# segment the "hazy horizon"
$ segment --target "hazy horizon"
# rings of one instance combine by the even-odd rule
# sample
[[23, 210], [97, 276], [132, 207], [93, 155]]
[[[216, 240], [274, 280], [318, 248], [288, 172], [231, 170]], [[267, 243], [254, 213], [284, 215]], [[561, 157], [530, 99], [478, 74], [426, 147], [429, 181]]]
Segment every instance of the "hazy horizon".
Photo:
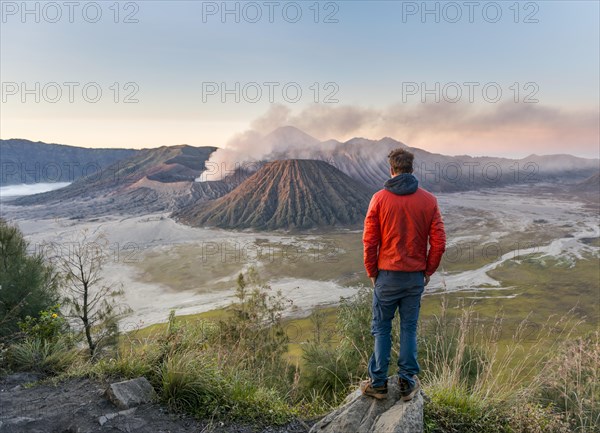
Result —
[[[348, 140], [339, 140], [335, 138], [330, 138], [318, 141], [322, 142], [333, 140], [343, 143], [352, 139], [357, 138], [378, 141], [387, 137], [411, 147], [416, 148], [432, 153], [436, 153], [448, 156], [462, 156], [462, 155], [474, 157], [490, 157], [514, 159], [522, 159], [533, 155], [542, 156], [567, 155], [589, 159], [600, 159], [600, 151], [595, 153], [585, 154], [580, 154], [564, 151], [565, 152], [547, 153], [527, 152], [491, 154], [493, 153], [462, 153], [440, 152], [432, 151], [424, 147], [412, 146], [411, 144], [392, 136], [387, 135], [376, 138], [366, 137], [353, 137]], [[186, 145], [196, 147], [212, 146], [219, 147], [211, 144], [204, 144], [180, 143], [164, 144], [148, 147], [100, 146], [86, 146], [70, 143], [65, 143], [53, 142], [42, 140], [33, 140], [29, 138], [21, 137], [12, 137], [8, 138], [0, 138], [0, 140], [25, 140], [37, 143], [60, 145], [92, 149], [130, 149], [141, 150], [158, 148], [164, 146], [171, 146]]]

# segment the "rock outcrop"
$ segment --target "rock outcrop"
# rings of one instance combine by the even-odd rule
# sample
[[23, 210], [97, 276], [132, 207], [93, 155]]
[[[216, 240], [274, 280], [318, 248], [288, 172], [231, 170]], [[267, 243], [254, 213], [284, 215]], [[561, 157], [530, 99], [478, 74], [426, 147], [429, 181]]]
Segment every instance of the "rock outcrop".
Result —
[[120, 409], [126, 410], [143, 404], [152, 402], [157, 397], [152, 386], [145, 377], [137, 377], [139, 378], [114, 383], [110, 384], [106, 392], [106, 396], [114, 405]]
[[393, 376], [388, 379], [388, 399], [378, 400], [362, 395], [359, 389], [348, 396], [342, 406], [329, 414], [313, 426], [309, 433], [423, 433], [423, 397], [420, 391], [411, 401], [405, 402], [401, 400], [397, 377]]

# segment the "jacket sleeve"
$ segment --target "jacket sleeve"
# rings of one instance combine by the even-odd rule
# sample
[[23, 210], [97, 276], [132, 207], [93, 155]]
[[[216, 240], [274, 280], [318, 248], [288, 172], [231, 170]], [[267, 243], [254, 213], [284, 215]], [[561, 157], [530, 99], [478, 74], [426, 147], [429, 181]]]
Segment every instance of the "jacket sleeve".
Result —
[[428, 251], [425, 274], [428, 275], [432, 275], [437, 269], [441, 261], [442, 256], [446, 248], [446, 237], [443, 220], [437, 203], [436, 202], [433, 218], [429, 230], [429, 243], [430, 247]]
[[379, 215], [379, 202], [374, 195], [370, 202], [364, 224], [363, 238], [364, 254], [364, 263], [367, 274], [370, 277], [376, 277], [378, 273], [378, 251], [381, 241], [381, 233]]

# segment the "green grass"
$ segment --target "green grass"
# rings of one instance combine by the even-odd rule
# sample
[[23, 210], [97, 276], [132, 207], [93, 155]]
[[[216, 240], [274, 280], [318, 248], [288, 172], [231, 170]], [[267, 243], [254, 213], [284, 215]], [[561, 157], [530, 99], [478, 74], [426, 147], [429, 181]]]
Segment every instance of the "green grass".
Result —
[[28, 371], [35, 371], [50, 374], [55, 374], [63, 372], [69, 368], [75, 360], [77, 356], [77, 351], [73, 349], [71, 342], [65, 337], [54, 340], [33, 337], [29, 337], [24, 340], [11, 346], [8, 351], [8, 362], [14, 369]]
[[[289, 339], [288, 349], [285, 356], [288, 361], [293, 364], [302, 364], [302, 347], [305, 342], [315, 338], [314, 333], [314, 326], [311, 319], [314, 315], [314, 311], [309, 316], [300, 318], [288, 318], [283, 320], [284, 328]], [[161, 336], [167, 331], [168, 323], [157, 323], [134, 331], [128, 332], [126, 337], [121, 339], [120, 344], [122, 349], [126, 350], [131, 346], [132, 342], [140, 342], [148, 339], [153, 340]], [[227, 320], [231, 315], [230, 309], [222, 308], [196, 314], [177, 316], [177, 321], [183, 325], [197, 323], [203, 321], [217, 322], [221, 320]], [[335, 328], [337, 313], [337, 307], [324, 307], [319, 309], [324, 315], [324, 329], [331, 330]]]
[[[216, 309], [205, 312], [188, 315], [177, 316], [178, 321], [183, 324], [196, 322], [206, 320], [216, 322], [220, 320], [226, 320], [231, 313], [227, 308], [223, 308], [219, 309]], [[165, 322], [163, 323], [158, 323], [147, 326], [128, 333], [130, 337], [134, 337], [139, 340], [146, 338], [155, 337], [162, 334], [167, 331], [168, 324], [166, 321], [169, 318], [165, 317]]]

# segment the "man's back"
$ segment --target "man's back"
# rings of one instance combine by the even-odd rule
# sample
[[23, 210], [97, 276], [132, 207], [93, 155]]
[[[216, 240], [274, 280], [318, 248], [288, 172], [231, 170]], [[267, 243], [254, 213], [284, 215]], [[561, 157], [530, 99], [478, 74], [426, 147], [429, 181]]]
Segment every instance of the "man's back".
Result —
[[[405, 173], [395, 176], [386, 183], [385, 188], [375, 193], [370, 203], [366, 218], [363, 237], [365, 266], [370, 277], [377, 275], [378, 270], [409, 271], [425, 271], [426, 275], [432, 275], [438, 267], [445, 248], [445, 236], [444, 227], [435, 196], [418, 187], [418, 182], [412, 174]], [[427, 248], [428, 240], [431, 247], [428, 255]]]

